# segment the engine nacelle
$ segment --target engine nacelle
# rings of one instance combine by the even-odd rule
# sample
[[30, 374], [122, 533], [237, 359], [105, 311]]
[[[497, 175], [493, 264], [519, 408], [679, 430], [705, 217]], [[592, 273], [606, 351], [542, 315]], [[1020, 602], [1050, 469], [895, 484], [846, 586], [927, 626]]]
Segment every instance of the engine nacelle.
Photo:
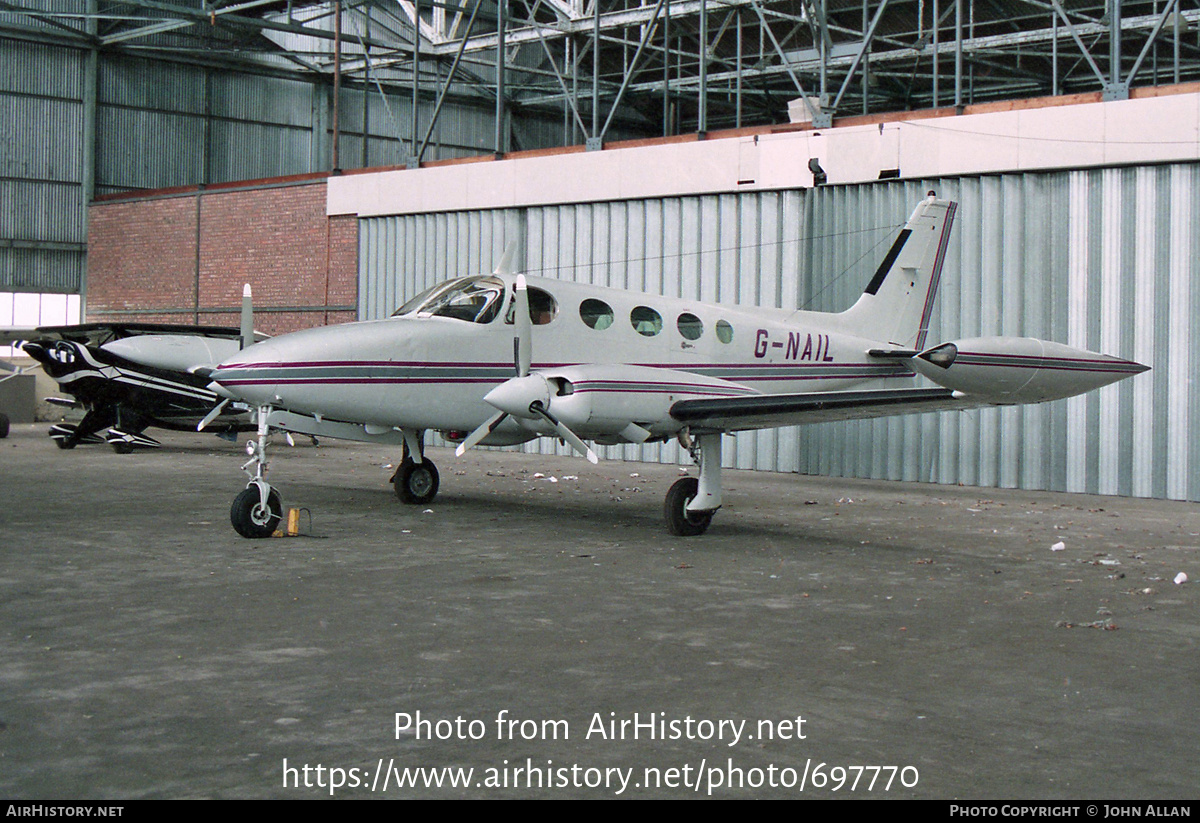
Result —
[[1099, 388], [1148, 369], [1142, 364], [1035, 338], [990, 337], [960, 340], [942, 344], [922, 352], [910, 361], [918, 372], [941, 386], [963, 394], [1000, 404], [1041, 402], [1069, 397]]
[[669, 410], [677, 400], [708, 397], [732, 397], [758, 394], [753, 389], [731, 382], [679, 370], [620, 364], [584, 364], [536, 370], [525, 377], [513, 378], [490, 392], [485, 398], [493, 406], [533, 425], [540, 431], [545, 426], [529, 409], [529, 404], [538, 400], [557, 419], [581, 436], [605, 442], [641, 442], [651, 437], [674, 434], [681, 426], [670, 418]]

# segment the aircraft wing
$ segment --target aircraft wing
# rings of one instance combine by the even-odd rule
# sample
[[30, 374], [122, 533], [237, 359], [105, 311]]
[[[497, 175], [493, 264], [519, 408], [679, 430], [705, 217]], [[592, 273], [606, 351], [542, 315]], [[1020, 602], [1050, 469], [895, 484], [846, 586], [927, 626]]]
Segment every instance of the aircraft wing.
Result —
[[689, 425], [693, 431], [718, 431], [727, 432], [768, 428], [853, 419], [865, 419], [920, 412], [972, 409], [993, 404], [978, 398], [963, 397], [950, 389], [938, 387], [918, 388], [822, 392], [686, 400], [678, 401], [671, 406], [670, 413], [673, 418]]
[[[22, 341], [46, 341], [67, 340], [88, 345], [100, 345], [114, 340], [145, 335], [166, 335], [211, 338], [239, 339], [240, 328], [231, 327], [128, 322], [96, 322], [55, 326], [22, 326], [0, 327], [0, 345], [8, 345]], [[255, 331], [255, 341], [266, 340], [267, 335]]]
[[27, 326], [0, 327], [0, 344], [5, 346], [31, 339], [39, 334], [37, 327]]

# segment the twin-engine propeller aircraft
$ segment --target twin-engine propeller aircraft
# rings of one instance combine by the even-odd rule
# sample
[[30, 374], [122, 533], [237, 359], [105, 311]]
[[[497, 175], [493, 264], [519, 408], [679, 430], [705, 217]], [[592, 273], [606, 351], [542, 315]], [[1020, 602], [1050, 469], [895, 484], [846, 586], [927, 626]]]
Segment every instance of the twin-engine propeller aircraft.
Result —
[[149, 427], [195, 431], [199, 422], [206, 422], [218, 435], [234, 437], [236, 432], [256, 429], [247, 406], [230, 402], [207, 388], [207, 371], [263, 335], [255, 335], [251, 325], [249, 286], [243, 293], [242, 328], [138, 323], [101, 323], [0, 329], [0, 344], [23, 342], [22, 348], [73, 399], [47, 398], [56, 405], [83, 407], [85, 414], [78, 424], [56, 423], [48, 432], [61, 449], [71, 449], [80, 444], [108, 443], [117, 453], [128, 453], [137, 447], [154, 448], [161, 444], [142, 432]]
[[[398, 496], [407, 503], [428, 503], [438, 492], [438, 470], [423, 454], [424, 431], [434, 429], [458, 445], [458, 455], [475, 445], [509, 445], [544, 436], [560, 438], [594, 463], [598, 458], [584, 441], [609, 444], [678, 440], [699, 464], [699, 476], [677, 480], [665, 497], [665, 519], [672, 535], [701, 535], [721, 504], [721, 438], [730, 432], [835, 420], [1048, 401], [1085, 392], [1147, 370], [1137, 363], [1030, 338], [995, 337], [953, 341], [926, 349], [925, 340], [956, 205], [929, 195], [914, 211], [856, 304], [839, 314], [716, 305], [512, 274], [510, 249], [493, 275], [453, 279], [414, 298], [388, 319], [309, 329], [258, 343], [221, 363], [213, 373], [214, 390], [258, 406], [258, 440], [248, 443], [250, 482], [231, 506], [234, 529], [248, 538], [271, 535], [281, 517], [281, 497], [266, 481], [266, 436], [271, 428], [405, 446], [404, 458], [392, 480]], [[933, 385], [914, 385], [918, 373]]]

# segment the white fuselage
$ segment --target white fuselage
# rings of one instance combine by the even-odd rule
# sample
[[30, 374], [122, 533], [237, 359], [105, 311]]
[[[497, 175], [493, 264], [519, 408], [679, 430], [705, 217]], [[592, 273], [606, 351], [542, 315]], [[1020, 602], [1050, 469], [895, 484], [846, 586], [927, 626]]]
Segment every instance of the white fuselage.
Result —
[[[576, 402], [591, 392], [596, 406], [569, 416], [582, 437], [611, 438], [622, 428], [617, 419], [646, 425], [656, 436], [668, 436], [679, 428], [663, 413], [674, 401], [693, 398], [842, 390], [867, 386], [895, 388], [910, 386], [914, 373], [907, 363], [869, 357], [868, 349], [887, 344], [852, 334], [842, 326], [842, 315], [708, 304], [531, 277], [530, 288], [551, 294], [557, 307], [551, 320], [532, 326], [532, 371], [569, 381]], [[471, 430], [497, 411], [483, 396], [514, 376], [513, 326], [499, 310], [485, 323], [415, 311], [399, 317], [305, 330], [255, 344], [220, 365], [213, 377], [224, 389], [250, 402], [330, 419], [406, 429]], [[509, 419], [489, 442], [524, 440], [543, 430], [537, 423]], [[503, 306], [511, 304], [512, 278], [504, 278]], [[572, 399], [556, 396], [550, 401], [565, 410]], [[597, 302], [612, 312], [596, 320]], [[580, 311], [586, 301], [590, 323]], [[621, 410], [604, 414], [599, 406]]]

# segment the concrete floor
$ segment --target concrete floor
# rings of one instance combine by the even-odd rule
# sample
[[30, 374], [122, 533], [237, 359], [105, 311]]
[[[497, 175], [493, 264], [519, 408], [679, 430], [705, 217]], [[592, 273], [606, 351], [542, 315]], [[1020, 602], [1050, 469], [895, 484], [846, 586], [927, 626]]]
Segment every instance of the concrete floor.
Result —
[[[231, 531], [227, 509], [242, 484], [242, 448], [207, 436], [165, 434], [163, 450], [118, 457], [105, 446], [59, 452], [38, 424], [16, 427], [0, 448], [4, 492], [0, 523], [0, 796], [15, 798], [282, 798], [339, 797], [834, 797], [1091, 799], [1195, 797], [1200, 775], [1196, 749], [1200, 585], [1172, 583], [1179, 571], [1200, 582], [1200, 509], [1181, 503], [726, 472], [727, 503], [704, 538], [672, 539], [661, 527], [662, 498], [678, 468], [476, 451], [463, 460], [430, 450], [442, 473], [442, 494], [430, 507], [403, 506], [385, 483], [397, 454], [341, 443], [274, 448], [273, 478], [288, 505], [311, 509], [310, 537], [246, 541]], [[396, 788], [396, 769], [474, 768], [467, 787]], [[424, 721], [397, 732], [396, 713]]]

